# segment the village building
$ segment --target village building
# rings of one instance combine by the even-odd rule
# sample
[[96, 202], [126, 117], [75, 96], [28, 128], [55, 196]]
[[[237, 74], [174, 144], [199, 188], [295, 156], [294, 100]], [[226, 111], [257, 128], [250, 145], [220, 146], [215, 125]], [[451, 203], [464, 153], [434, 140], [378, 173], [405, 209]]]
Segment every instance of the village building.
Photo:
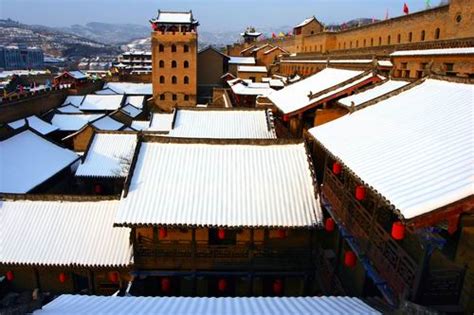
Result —
[[[105, 115], [101, 113], [93, 114], [86, 114], [82, 113], [54, 113], [51, 119], [51, 124], [59, 128], [57, 132], [58, 134], [58, 138], [62, 139], [80, 130], [90, 122], [94, 121], [104, 116]], [[73, 148], [72, 147], [72, 142], [69, 147]]]
[[79, 87], [85, 85], [88, 81], [88, 76], [84, 73], [80, 71], [65, 71], [65, 72], [58, 76], [54, 78], [53, 83], [56, 86], [70, 85], [72, 87]]
[[103, 95], [87, 94], [84, 98], [79, 106], [79, 110], [86, 112], [103, 112], [103, 113], [115, 111], [116, 110], [123, 106], [124, 99], [124, 95]]
[[273, 314], [276, 308], [283, 314], [293, 314], [297, 312], [301, 315], [323, 315], [331, 313], [346, 313], [351, 311], [359, 314], [374, 315], [380, 315], [381, 313], [358, 298], [342, 297], [277, 297], [255, 298], [251, 297], [229, 298], [221, 298], [217, 299], [202, 297], [198, 298], [184, 297], [134, 297], [130, 296], [124, 297], [85, 296], [75, 295], [62, 295], [33, 314], [38, 315], [53, 315], [71, 313], [76, 311], [76, 306], [80, 304], [82, 312], [90, 314], [108, 313], [121, 314], [139, 313], [145, 310], [150, 313], [157, 313], [165, 315], [194, 315], [198, 309], [200, 315], [214, 315], [224, 312], [228, 315], [255, 314]]
[[240, 34], [243, 38], [245, 43], [247, 44], [251, 44], [256, 42], [257, 38], [261, 36], [263, 34], [261, 33], [256, 31], [255, 28], [251, 27], [248, 27], [244, 32]]
[[387, 59], [382, 60], [372, 59], [315, 59], [310, 59], [303, 55], [302, 57], [286, 58], [281, 59], [278, 64], [278, 74], [286, 76], [292, 76], [297, 75], [306, 77], [314, 74], [324, 69], [329, 66], [335, 68], [339, 68], [349, 70], [365, 71], [376, 68], [380, 75], [389, 76], [392, 70], [393, 65], [391, 61]]
[[256, 61], [255, 58], [251, 57], [236, 57], [232, 56], [229, 60], [229, 71], [232, 75], [237, 76], [237, 68], [240, 66], [252, 66], [256, 65]]
[[9, 289], [18, 292], [26, 290], [32, 291], [37, 288], [44, 292], [49, 292], [54, 295], [59, 293], [104, 294], [110, 295], [125, 287], [130, 279], [129, 271], [133, 261], [133, 250], [130, 241], [130, 228], [113, 228], [113, 222], [119, 201], [102, 199], [95, 197], [66, 197], [62, 195], [44, 197], [43, 196], [4, 196], [0, 204], [0, 225], [2, 233], [2, 245], [0, 249], [0, 273], [6, 276]]
[[12, 128], [14, 130], [25, 127], [26, 126], [34, 130], [44, 136], [50, 135], [59, 129], [59, 128], [46, 121], [45, 121], [40, 118], [36, 116], [29, 116], [29, 117], [22, 119], [9, 123], [8, 122], [8, 126]]
[[178, 105], [192, 107], [197, 104], [197, 30], [199, 23], [194, 18], [192, 12], [170, 12], [158, 10], [158, 16], [154, 19], [150, 20], [153, 30], [152, 35], [152, 48], [153, 70], [152, 74], [153, 94], [153, 101], [157, 109], [166, 111], [170, 111]]
[[118, 195], [121, 193], [125, 179], [129, 172], [131, 163], [137, 142], [137, 134], [134, 132], [112, 132], [96, 131], [91, 138], [82, 158], [82, 162], [78, 167], [75, 174], [81, 194], [82, 193], [101, 195]]
[[197, 61], [197, 81], [198, 101], [200, 104], [205, 103], [212, 103], [213, 94], [213, 90], [217, 88], [223, 89], [224, 81], [222, 77], [229, 71], [229, 57], [211, 46], [210, 46], [198, 52]]
[[263, 82], [257, 83], [253, 82], [249, 79], [234, 79], [227, 82], [231, 89], [230, 97], [232, 102], [233, 106], [239, 108], [254, 108], [258, 106], [256, 101], [258, 97], [266, 97], [274, 91], [276, 90], [271, 87], [269, 82], [267, 83]]
[[13, 193], [17, 194], [45, 192], [59, 192], [66, 191], [72, 170], [74, 164], [78, 164], [79, 156], [75, 153], [52, 142], [36, 131], [24, 128], [17, 130], [16, 134], [6, 139], [0, 140], [0, 150], [1, 154], [0, 165], [0, 193]]
[[111, 113], [110, 116], [128, 126], [130, 126], [134, 120], [146, 119], [148, 113], [146, 103], [146, 96], [128, 96], [125, 100], [123, 107], [116, 111]]
[[237, 69], [237, 77], [241, 79], [247, 79], [252, 81], [253, 82], [262, 82], [262, 78], [266, 77], [268, 73], [267, 70], [268, 69], [264, 66], [238, 66]]
[[[135, 267], [132, 273], [135, 277], [130, 293], [141, 295], [218, 296], [303, 295], [314, 291], [312, 248], [312, 235], [321, 223], [321, 211], [316, 191], [316, 185], [304, 142], [296, 140], [249, 140], [185, 139], [145, 136], [132, 163], [133, 172], [126, 184], [114, 225], [132, 227]], [[282, 284], [277, 290], [271, 289], [274, 283]], [[150, 283], [160, 284], [153, 287]]]
[[145, 51], [134, 50], [125, 52], [119, 56], [117, 60], [119, 63], [114, 66], [123, 71], [132, 72], [151, 73], [152, 69], [152, 55], [151, 51]]
[[122, 82], [106, 82], [101, 90], [95, 92], [95, 94], [104, 95], [129, 95], [127, 96], [139, 95], [152, 96], [153, 94], [152, 87], [152, 83], [144, 83]]
[[472, 225], [474, 221], [472, 150], [474, 144], [472, 134], [472, 98], [474, 86], [465, 82], [452, 82], [429, 78], [392, 97], [381, 97], [379, 102], [309, 131], [314, 144], [314, 158], [325, 163], [316, 165], [318, 179], [322, 185], [321, 197], [326, 213], [326, 246], [333, 251], [333, 267], [331, 277], [341, 278], [349, 293], [358, 296], [380, 296], [389, 304], [396, 305], [406, 300], [445, 312], [461, 312], [474, 309], [471, 297], [474, 287], [472, 272]]

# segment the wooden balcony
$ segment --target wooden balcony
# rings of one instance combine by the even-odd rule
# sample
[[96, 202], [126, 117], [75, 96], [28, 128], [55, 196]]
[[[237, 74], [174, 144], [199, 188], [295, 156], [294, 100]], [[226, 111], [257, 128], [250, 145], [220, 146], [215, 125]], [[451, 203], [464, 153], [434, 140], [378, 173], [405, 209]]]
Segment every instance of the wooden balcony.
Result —
[[217, 270], [221, 269], [228, 270], [237, 268], [242, 271], [247, 270], [279, 270], [304, 271], [298, 268], [310, 269], [313, 263], [311, 249], [305, 248], [284, 247], [284, 246], [273, 247], [260, 243], [241, 242], [234, 245], [210, 245], [206, 242], [198, 241], [194, 242], [190, 241], [158, 241], [154, 242], [150, 239], [142, 236], [137, 241], [135, 249], [135, 261], [137, 265], [147, 269], [158, 269], [162, 268], [183, 269], [206, 269]]

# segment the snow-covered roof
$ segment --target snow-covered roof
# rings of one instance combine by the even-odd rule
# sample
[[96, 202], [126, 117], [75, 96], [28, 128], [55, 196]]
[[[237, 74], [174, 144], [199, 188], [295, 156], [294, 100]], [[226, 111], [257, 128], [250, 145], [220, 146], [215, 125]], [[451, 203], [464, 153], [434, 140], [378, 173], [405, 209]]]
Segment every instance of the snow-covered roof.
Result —
[[59, 129], [55, 126], [41, 119], [36, 116], [31, 116], [24, 119], [22, 119], [12, 122], [8, 124], [11, 128], [16, 129], [20, 128], [26, 125], [27, 121], [30, 128], [33, 129], [39, 133], [43, 135], [46, 135]]
[[79, 159], [79, 156], [72, 151], [59, 146], [45, 139], [29, 130], [26, 130], [0, 142], [0, 150], [1, 154], [0, 163], [0, 192], [7, 193], [27, 193], [58, 173]]
[[135, 107], [135, 108], [142, 109], [145, 97], [146, 96], [127, 96], [124, 104], [127, 105], [131, 105]]
[[263, 96], [267, 96], [274, 91], [271, 87], [269, 83], [257, 83], [249, 82], [251, 83], [243, 82], [239, 82], [230, 86], [234, 94], [239, 95], [246, 95]]
[[320, 223], [322, 219], [321, 209], [315, 191], [314, 181], [304, 143], [279, 142], [274, 139], [265, 144], [251, 144], [252, 140], [240, 140], [238, 144], [229, 144], [228, 140], [207, 142], [198, 139], [195, 143], [183, 143], [155, 137], [157, 142], [142, 142], [128, 192], [121, 200], [115, 223], [121, 225], [153, 224], [160, 225], [198, 226], [249, 227], [311, 227]]
[[276, 47], [273, 47], [270, 49], [264, 52], [265, 55], [270, 53], [276, 50], [279, 50], [286, 54], [289, 54], [289, 52], [283, 48], [279, 46], [274, 46]]
[[152, 22], [157, 23], [170, 23], [185, 24], [194, 23], [192, 12], [174, 12], [162, 11], [158, 11], [158, 15], [157, 18], [152, 20]]
[[33, 315], [57, 315], [77, 313], [80, 308], [82, 314], [103, 314], [107, 313], [119, 315], [126, 314], [137, 314], [145, 312], [151, 314], [174, 315], [213, 315], [217, 314], [234, 315], [246, 314], [251, 315], [294, 314], [305, 315], [348, 314], [381, 315], [378, 311], [366, 304], [358, 298], [345, 297], [234, 297], [211, 298], [207, 297], [136, 297], [72, 295], [62, 295], [44, 306], [41, 310], [36, 310]]
[[394, 52], [390, 55], [391, 57], [400, 56], [415, 56], [438, 55], [461, 55], [470, 54], [468, 55], [474, 54], [474, 47], [463, 47], [461, 48], [448, 48], [436, 49], [414, 50], [410, 50], [398, 51]]
[[419, 216], [474, 194], [474, 143], [473, 122], [474, 112], [473, 105], [474, 85], [462, 84], [430, 79], [404, 92], [373, 105], [320, 126], [310, 129], [310, 133], [329, 151], [340, 160], [369, 186], [373, 188], [394, 206], [407, 220]]
[[285, 86], [282, 80], [278, 79], [273, 79], [269, 80], [269, 83], [271, 87], [283, 87]]
[[364, 103], [374, 99], [385, 94], [390, 93], [409, 84], [409, 81], [401, 81], [389, 80], [379, 85], [359, 93], [343, 98], [338, 101], [341, 104], [345, 106], [351, 107], [353, 102], [356, 107]]
[[256, 63], [255, 58], [253, 57], [230, 57], [229, 64], [233, 64], [250, 65], [255, 65]]
[[103, 116], [103, 114], [55, 114], [52, 119], [51, 123], [56, 126], [62, 131], [77, 131], [86, 125], [88, 122], [93, 121]]
[[131, 124], [131, 127], [132, 129], [137, 131], [146, 130], [148, 129], [150, 125], [150, 121], [145, 121], [133, 120]]
[[148, 128], [146, 130], [150, 131], [161, 132], [167, 132], [171, 130], [174, 117], [174, 112], [172, 113], [154, 113], [152, 116], [151, 121]]
[[238, 66], [238, 72], [254, 72], [263, 73], [267, 73], [267, 68], [264, 66]]
[[123, 177], [127, 176], [131, 160], [137, 143], [137, 134], [121, 133], [96, 133], [88, 150], [86, 153], [85, 159], [82, 164], [80, 164], [76, 172], [76, 176], [101, 177]]
[[88, 76], [84, 73], [80, 71], [68, 71], [67, 73], [72, 77], [77, 80], [84, 79], [88, 78], [86, 77]]
[[69, 95], [71, 96], [67, 96], [63, 104], [64, 105], [72, 105], [76, 107], [79, 107], [83, 100], [85, 96], [83, 95]]
[[117, 94], [136, 95], [153, 95], [152, 88], [152, 83], [143, 83], [121, 82], [107, 82], [103, 88], [104, 90], [109, 89]]
[[246, 138], [253, 139], [267, 139], [276, 138], [272, 114], [264, 110], [209, 110], [205, 109], [201, 110], [193, 110], [179, 109], [176, 114], [175, 123], [168, 135], [172, 137], [195, 138], [211, 138], [234, 139], [242, 139]]
[[80, 110], [93, 111], [111, 111], [119, 109], [121, 105], [123, 99], [123, 95], [100, 95], [90, 94], [86, 95], [83, 101], [79, 107]]
[[253, 49], [252, 52], [256, 52], [260, 50], [268, 47], [273, 48], [274, 46], [270, 44], [266, 43], [266, 44], [259, 46]]
[[121, 130], [124, 126], [124, 124], [114, 119], [109, 116], [105, 116], [95, 121], [91, 124], [99, 130], [112, 131]]
[[308, 18], [304, 20], [300, 23], [293, 28], [299, 28], [305, 26], [314, 20], [316, 20], [316, 19], [313, 15], [313, 17]]
[[128, 116], [134, 118], [141, 114], [142, 112], [143, 111], [131, 105], [127, 105], [123, 107], [120, 110]]
[[65, 105], [63, 106], [57, 107], [57, 111], [61, 113], [70, 113], [79, 114], [83, 113], [79, 108], [73, 105]]
[[0, 229], [2, 233], [2, 246], [0, 246], [0, 263], [16, 265], [69, 266], [89, 266], [93, 267], [108, 266], [128, 266], [133, 262], [129, 228], [113, 228], [113, 221], [119, 201], [31, 201], [23, 200], [21, 201], [0, 201]]
[[299, 81], [284, 88], [269, 95], [270, 100], [285, 114], [297, 111], [318, 101], [309, 97], [310, 93], [316, 94], [320, 92], [361, 75], [364, 72], [360, 71], [347, 70], [331, 68], [327, 68], [303, 80]]
[[379, 66], [384, 67], [392, 67], [393, 65], [393, 63], [391, 61], [387, 60], [379, 60], [378, 63]]

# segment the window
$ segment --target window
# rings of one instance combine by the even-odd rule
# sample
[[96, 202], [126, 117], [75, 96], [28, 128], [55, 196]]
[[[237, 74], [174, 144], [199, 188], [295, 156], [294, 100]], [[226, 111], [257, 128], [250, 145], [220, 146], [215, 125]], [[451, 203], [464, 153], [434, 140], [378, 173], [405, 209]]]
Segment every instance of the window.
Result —
[[459, 14], [458, 14], [455, 19], [457, 23], [460, 23], [462, 20], [462, 16]]
[[190, 77], [186, 76], [184, 78], [184, 84], [189, 84], [189, 78]]
[[188, 45], [184, 45], [183, 50], [185, 52], [189, 52], [189, 46]]
[[189, 62], [188, 61], [184, 61], [184, 68], [189, 68]]
[[373, 46], [374, 44], [374, 40], [372, 37], [371, 40], [370, 46]]
[[425, 40], [425, 30], [422, 30], [420, 38], [422, 42], [423, 41]]
[[378, 44], [379, 46], [382, 45], [382, 39], [383, 38], [379, 37]]
[[352, 41], [350, 41], [349, 46], [349, 48], [352, 48]]
[[346, 43], [344, 41], [343, 46], [343, 48], [346, 49]]
[[397, 37], [397, 43], [401, 43], [401, 34], [398, 34]]
[[160, 60], [159, 62], [159, 66], [160, 68], [164, 68], [165, 64], [163, 60]]
[[387, 44], [390, 45], [391, 43], [391, 38], [390, 34], [387, 38]]
[[177, 77], [176, 76], [172, 76], [172, 84], [177, 84]]
[[407, 64], [408, 63], [405, 62], [401, 63], [401, 69], [407, 69]]
[[360, 41], [356, 40], [356, 48], [360, 47], [359, 46], [359, 42]]
[[171, 67], [174, 68], [178, 67], [177, 66], [177, 63], [174, 59], [171, 63]]
[[176, 45], [173, 44], [171, 47], [171, 51], [174, 52], [176, 52]]
[[412, 42], [413, 35], [411, 31], [408, 35], [408, 41], [411, 42]]
[[363, 47], [366, 47], [366, 39], [364, 39], [363, 42]]
[[165, 94], [161, 94], [160, 96], [160, 100], [165, 100]]
[[165, 82], [165, 77], [164, 76], [160, 76], [160, 84], [164, 84]]
[[440, 37], [440, 28], [436, 28], [434, 36], [434, 39], [439, 39]]
[[184, 95], [184, 99], [185, 101], [189, 101], [189, 95]]
[[175, 94], [172, 95], [172, 100], [175, 101], [177, 100], [177, 95]]
[[159, 46], [159, 52], [164, 52], [164, 46], [165, 45], [161, 44]]

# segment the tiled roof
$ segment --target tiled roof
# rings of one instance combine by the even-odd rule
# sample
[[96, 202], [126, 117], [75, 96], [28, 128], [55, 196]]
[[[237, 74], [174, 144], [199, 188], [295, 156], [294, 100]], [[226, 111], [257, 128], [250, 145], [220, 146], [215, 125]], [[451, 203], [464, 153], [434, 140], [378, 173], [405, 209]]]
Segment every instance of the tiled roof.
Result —
[[131, 297], [72, 295], [62, 295], [33, 313], [37, 315], [59, 315], [71, 313], [79, 314], [137, 314], [145, 312], [151, 314], [176, 315], [212, 315], [216, 314], [235, 315], [270, 315], [277, 314], [300, 315], [355, 314], [366, 315], [378, 315], [382, 314], [357, 298], [347, 297], [233, 297], [220, 298], [194, 297]]
[[114, 119], [109, 116], [105, 116], [93, 122], [92, 125], [99, 130], [111, 130], [113, 131], [122, 129], [124, 126], [124, 124]]
[[192, 12], [175, 12], [159, 11], [156, 19], [152, 20], [152, 22], [161, 23], [192, 23], [194, 22], [192, 14]]
[[151, 122], [146, 130], [150, 131], [163, 132], [167, 132], [171, 130], [172, 128], [172, 124], [174, 117], [174, 112], [172, 113], [154, 113], [152, 116]]
[[308, 24], [314, 20], [316, 20], [316, 19], [313, 15], [313, 17], [308, 18], [304, 20], [300, 23], [293, 28], [296, 28], [302, 27]]
[[83, 95], [69, 95], [71, 96], [67, 96], [66, 100], [64, 101], [63, 105], [72, 105], [78, 107], [82, 102], [85, 96]]
[[238, 72], [252, 72], [267, 73], [267, 68], [264, 66], [238, 66]]
[[121, 104], [123, 97], [122, 95], [98, 95], [90, 94], [86, 95], [83, 101], [79, 107], [80, 110], [95, 111], [111, 111], [116, 110], [121, 107]]
[[439, 55], [459, 55], [470, 54], [470, 55], [474, 54], [474, 47], [462, 47], [460, 48], [451, 48], [435, 49], [415, 50], [411, 50], [397, 51], [389, 55], [393, 57], [398, 56], [416, 56]]
[[392, 92], [410, 83], [409, 81], [401, 81], [389, 80], [379, 85], [359, 93], [343, 98], [338, 101], [342, 105], [350, 107], [354, 101], [354, 106], [357, 106], [366, 102], [374, 99], [385, 94]]
[[79, 266], [129, 266], [132, 262], [132, 247], [130, 243], [130, 228], [113, 228], [113, 219], [117, 210], [118, 200], [111, 201], [0, 201], [0, 228], [2, 235], [2, 246], [0, 246], [0, 263], [16, 265]]
[[69, 104], [70, 105], [64, 105], [57, 108], [57, 111], [61, 113], [66, 113], [79, 114], [83, 113], [79, 108], [73, 105]]
[[88, 122], [93, 121], [103, 116], [103, 114], [55, 114], [52, 119], [51, 123], [56, 126], [62, 131], [77, 131], [85, 126]]
[[60, 147], [29, 130], [27, 130], [0, 142], [0, 192], [9, 193], [26, 193], [47, 180], [79, 159], [79, 156], [67, 149]]
[[51, 124], [41, 119], [36, 116], [31, 116], [24, 119], [22, 119], [12, 122], [8, 124], [11, 128], [16, 129], [20, 128], [24, 126], [25, 126], [27, 122], [29, 126], [32, 130], [33, 129], [43, 135], [46, 135], [54, 131], [58, 130], [58, 127], [54, 126]]
[[127, 105], [131, 105], [139, 109], [142, 109], [144, 100], [145, 97], [140, 95], [141, 96], [128, 96], [126, 99], [124, 104]]
[[132, 105], [126, 105], [120, 109], [123, 113], [132, 118], [134, 118], [141, 114], [142, 112], [143, 111], [137, 108]]
[[249, 65], [255, 65], [256, 63], [255, 58], [253, 57], [237, 57], [231, 56], [229, 62], [229, 64], [239, 64], [244, 65], [242, 64]]
[[[135, 95], [152, 95], [152, 83], [142, 83], [120, 82], [109, 82], [104, 85], [103, 89], [112, 91], [116, 94]], [[98, 94], [100, 93], [95, 93]]]
[[373, 188], [387, 200], [407, 219], [422, 215], [471, 195], [474, 194], [474, 143], [473, 122], [474, 112], [473, 105], [474, 85], [462, 84], [430, 79], [404, 92], [373, 105], [320, 126], [310, 129], [310, 133], [329, 151], [340, 160], [369, 186]]
[[86, 154], [85, 159], [76, 172], [76, 176], [105, 177], [123, 177], [127, 176], [129, 168], [137, 142], [137, 134], [105, 133], [96, 133]]
[[122, 197], [115, 221], [117, 225], [138, 225], [145, 224], [191, 226], [256, 227], [311, 227], [320, 223], [322, 218], [319, 202], [316, 196], [311, 166], [303, 143], [288, 143], [278, 144], [274, 139], [261, 145], [252, 144], [248, 141], [231, 144], [227, 140], [216, 143], [217, 139], [207, 143], [198, 140], [194, 143], [179, 143], [168, 138], [153, 142], [142, 142], [126, 198]]

